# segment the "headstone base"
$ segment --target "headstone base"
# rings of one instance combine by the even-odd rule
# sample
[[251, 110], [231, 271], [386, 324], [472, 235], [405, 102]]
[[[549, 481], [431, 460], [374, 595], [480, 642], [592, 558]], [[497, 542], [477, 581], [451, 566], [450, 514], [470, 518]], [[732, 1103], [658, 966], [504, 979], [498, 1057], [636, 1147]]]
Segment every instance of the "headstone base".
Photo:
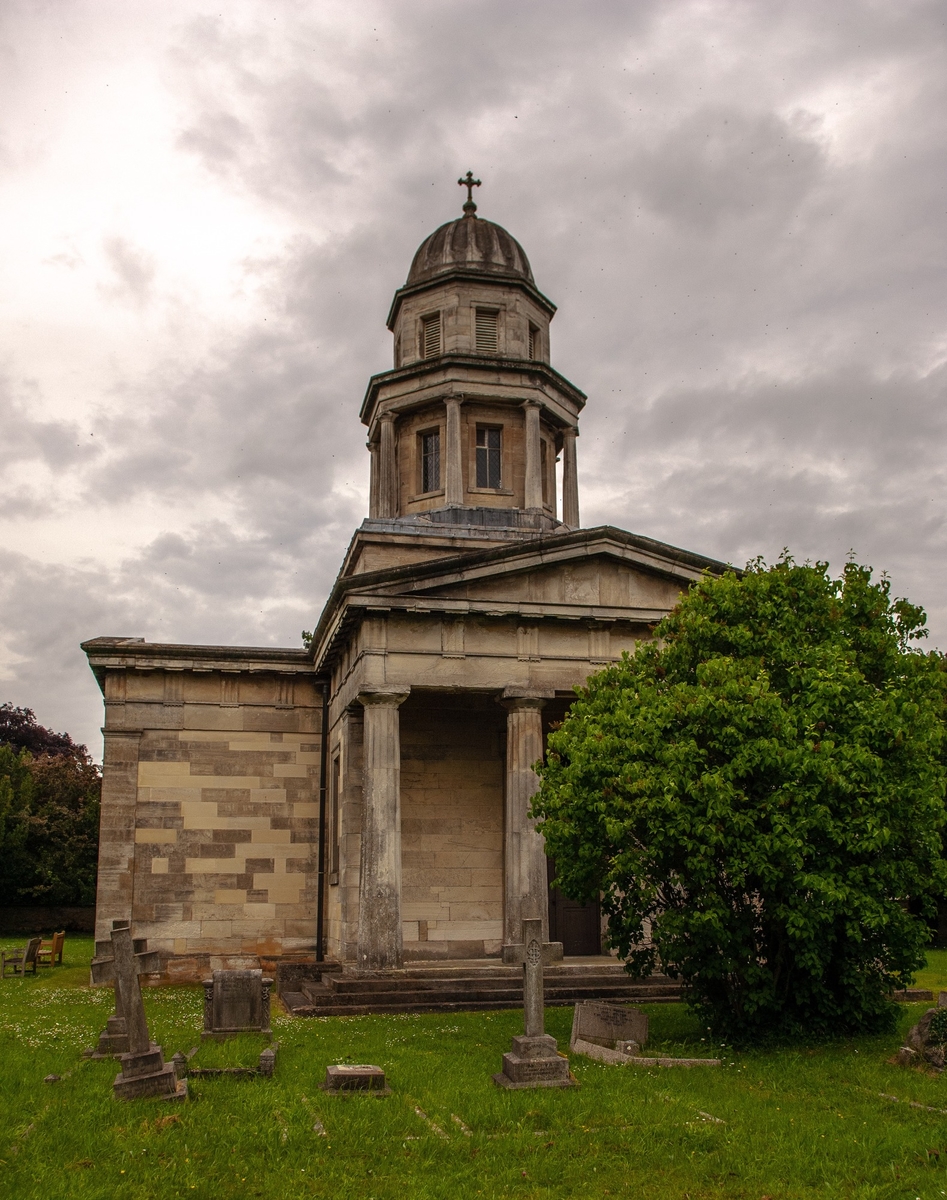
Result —
[[388, 1096], [392, 1091], [387, 1085], [384, 1070], [378, 1066], [367, 1064], [341, 1064], [327, 1066], [323, 1090], [329, 1093], [358, 1092], [368, 1092], [376, 1096]]
[[520, 1036], [512, 1038], [512, 1050], [503, 1056], [503, 1071], [493, 1076], [494, 1082], [499, 1086], [509, 1089], [552, 1087], [562, 1088], [576, 1086], [576, 1081], [570, 1072], [568, 1059], [558, 1053], [556, 1040], [548, 1035], [534, 1036]]
[[100, 1034], [98, 1043], [95, 1049], [83, 1052], [83, 1057], [95, 1060], [116, 1057], [128, 1052], [130, 1048], [125, 1019], [119, 1016], [112, 1016], [108, 1018], [105, 1030]]
[[121, 1055], [122, 1070], [116, 1077], [113, 1084], [113, 1091], [116, 1097], [125, 1100], [153, 1097], [172, 1099], [184, 1099], [187, 1095], [187, 1081], [178, 1081], [175, 1063], [164, 1063], [161, 1047], [152, 1043], [148, 1051], [138, 1054], [130, 1053]]

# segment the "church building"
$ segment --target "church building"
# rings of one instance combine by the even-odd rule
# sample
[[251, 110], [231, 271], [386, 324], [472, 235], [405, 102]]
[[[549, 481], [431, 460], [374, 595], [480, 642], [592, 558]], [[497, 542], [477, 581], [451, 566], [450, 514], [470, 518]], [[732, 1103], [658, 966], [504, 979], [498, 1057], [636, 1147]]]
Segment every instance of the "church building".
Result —
[[354, 534], [308, 649], [154, 644], [140, 638], [99, 637], [82, 644], [105, 699], [105, 745], [96, 937], [107, 938], [113, 919], [123, 918], [159, 952], [166, 979], [201, 979], [212, 969], [326, 958], [355, 971], [386, 971], [410, 962], [497, 958], [504, 942], [518, 941], [522, 917], [538, 917], [569, 956], [601, 953], [603, 931], [598, 907], [571, 903], [550, 886], [551, 868], [528, 812], [546, 735], [588, 676], [652, 636], [652, 628], [694, 580], [725, 565], [618, 528], [580, 526], [576, 449], [585, 395], [551, 365], [550, 327], [556, 306], [537, 288], [525, 251], [503, 228], [478, 216], [469, 173], [463, 215], [439, 228], [420, 245], [387, 317], [394, 343], [393, 368], [371, 377], [360, 411], [370, 454], [370, 513]]

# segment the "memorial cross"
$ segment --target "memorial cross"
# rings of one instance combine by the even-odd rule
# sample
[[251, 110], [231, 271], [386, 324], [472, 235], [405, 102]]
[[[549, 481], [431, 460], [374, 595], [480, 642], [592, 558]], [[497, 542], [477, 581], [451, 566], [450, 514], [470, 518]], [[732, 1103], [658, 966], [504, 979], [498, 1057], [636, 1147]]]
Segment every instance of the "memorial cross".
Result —
[[505, 944], [502, 949], [503, 962], [508, 965], [522, 963], [524, 976], [524, 1024], [526, 1037], [544, 1036], [544, 1004], [543, 971], [544, 965], [561, 960], [563, 956], [563, 946], [561, 942], [542, 942], [542, 922], [540, 918], [528, 919], [522, 921], [522, 944]]
[[468, 193], [467, 199], [464, 205], [464, 211], [472, 213], [476, 211], [476, 205], [472, 199], [472, 189], [476, 186], [481, 186], [481, 181], [473, 177], [472, 172], [468, 170], [466, 177], [458, 179], [458, 185], [467, 187]]
[[111, 933], [112, 956], [98, 955], [91, 965], [93, 983], [113, 983], [115, 989], [116, 1013], [125, 1019], [131, 1055], [146, 1053], [150, 1047], [150, 1039], [145, 1016], [139, 979], [139, 974], [156, 972], [159, 968], [158, 951], [147, 951], [145, 939], [132, 939], [130, 923], [116, 920]]

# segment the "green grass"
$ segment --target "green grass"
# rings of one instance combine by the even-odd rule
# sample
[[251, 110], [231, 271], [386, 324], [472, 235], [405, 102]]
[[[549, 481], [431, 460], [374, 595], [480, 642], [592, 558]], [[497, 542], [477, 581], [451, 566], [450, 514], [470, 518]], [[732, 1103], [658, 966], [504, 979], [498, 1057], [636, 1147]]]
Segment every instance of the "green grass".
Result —
[[[280, 1046], [274, 1079], [193, 1079], [187, 1103], [115, 1101], [110, 1090], [115, 1064], [81, 1060], [111, 1010], [111, 991], [87, 987], [91, 939], [68, 937], [65, 966], [0, 986], [0, 1195], [16, 1200], [108, 1198], [331, 1197], [341, 1200], [453, 1200], [460, 1197], [595, 1197], [672, 1198], [934, 1200], [947, 1195], [947, 1116], [910, 1107], [907, 1100], [947, 1110], [947, 1079], [890, 1066], [886, 1061], [900, 1042], [896, 1035], [791, 1050], [737, 1054], [710, 1044], [682, 1006], [651, 1006], [653, 1049], [723, 1055], [722, 1069], [648, 1070], [609, 1067], [574, 1057], [572, 1067], [582, 1087], [569, 1091], [503, 1092], [490, 1081], [522, 1018], [513, 1013], [296, 1020], [275, 1016], [273, 1029]], [[167, 1055], [199, 1045], [203, 994], [198, 987], [173, 987], [145, 992], [151, 1031]], [[319, 1090], [327, 1064], [346, 1060], [382, 1064], [395, 1093], [388, 1099], [328, 1097]], [[260, 1047], [257, 1038], [201, 1047], [193, 1065], [251, 1065]], [[918, 985], [947, 989], [947, 952], [932, 952]], [[566, 1046], [572, 1009], [549, 1009], [548, 1028]], [[902, 1031], [924, 1011], [924, 1004], [903, 1007]], [[50, 1072], [63, 1076], [55, 1085], [42, 1082]], [[5, 948], [25, 939], [0, 939]]]

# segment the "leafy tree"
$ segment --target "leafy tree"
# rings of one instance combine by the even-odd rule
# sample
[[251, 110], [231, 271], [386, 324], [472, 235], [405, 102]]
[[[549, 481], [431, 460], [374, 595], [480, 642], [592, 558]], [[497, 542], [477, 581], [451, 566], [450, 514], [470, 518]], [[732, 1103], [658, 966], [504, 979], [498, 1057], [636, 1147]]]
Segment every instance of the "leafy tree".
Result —
[[31, 754], [65, 755], [86, 754], [86, 747], [75, 744], [68, 734], [56, 733], [38, 724], [31, 709], [23, 707], [16, 707], [8, 702], [0, 704], [0, 744], [5, 744], [20, 750], [28, 750]]
[[947, 877], [940, 832], [945, 820], [944, 713], [945, 679], [938, 656], [920, 653], [910, 644], [926, 635], [924, 611], [891, 595], [887, 577], [873, 583], [870, 569], [850, 562], [839, 579], [830, 578], [827, 564], [799, 565], [786, 555], [769, 568], [759, 559], [744, 571], [699, 581], [655, 630], [656, 640], [588, 680], [559, 730], [552, 733], [533, 810], [558, 866], [558, 886], [577, 900], [602, 895], [612, 941], [638, 976], [661, 966], [684, 983], [686, 997], [717, 1033], [745, 1043], [769, 1036], [827, 1036], [892, 1027], [891, 989], [909, 983], [922, 961], [927, 928], [905, 901], [944, 892]]
[[0, 905], [91, 905], [95, 898], [101, 777], [84, 746], [74, 743], [67, 734], [57, 734], [37, 724], [31, 710], [6, 704], [0, 706]]

